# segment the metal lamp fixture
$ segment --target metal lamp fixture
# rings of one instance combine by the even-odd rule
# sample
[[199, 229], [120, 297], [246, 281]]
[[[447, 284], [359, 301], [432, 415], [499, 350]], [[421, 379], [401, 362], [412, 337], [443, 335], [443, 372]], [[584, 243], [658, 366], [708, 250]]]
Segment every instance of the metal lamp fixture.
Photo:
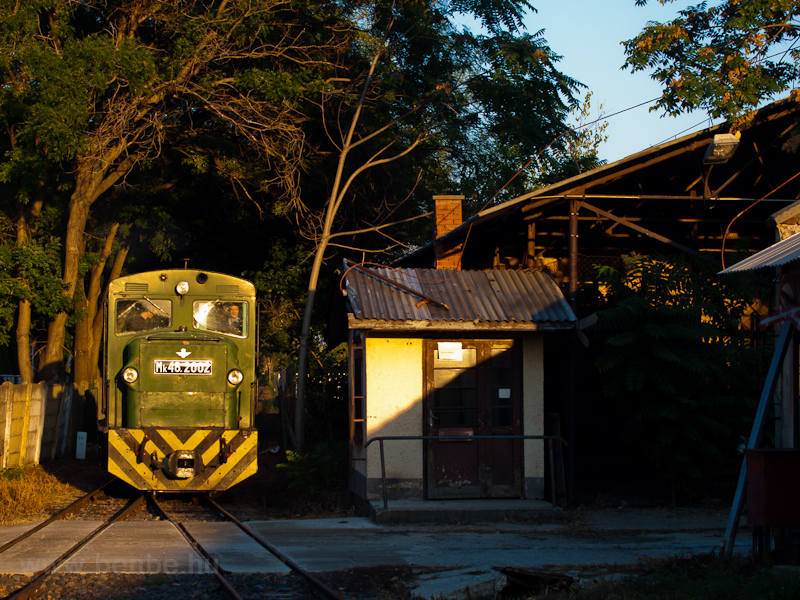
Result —
[[703, 164], [710, 165], [724, 163], [728, 161], [734, 154], [739, 144], [739, 140], [737, 136], [733, 134], [727, 133], [725, 134], [718, 134], [714, 135], [713, 139], [706, 152], [703, 160]]

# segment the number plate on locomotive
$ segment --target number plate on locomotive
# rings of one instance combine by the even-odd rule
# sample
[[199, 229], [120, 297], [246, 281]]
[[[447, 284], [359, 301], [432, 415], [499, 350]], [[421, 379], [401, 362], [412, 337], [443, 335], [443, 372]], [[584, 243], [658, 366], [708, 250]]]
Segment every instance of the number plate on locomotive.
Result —
[[189, 374], [212, 375], [212, 360], [154, 360], [154, 374]]

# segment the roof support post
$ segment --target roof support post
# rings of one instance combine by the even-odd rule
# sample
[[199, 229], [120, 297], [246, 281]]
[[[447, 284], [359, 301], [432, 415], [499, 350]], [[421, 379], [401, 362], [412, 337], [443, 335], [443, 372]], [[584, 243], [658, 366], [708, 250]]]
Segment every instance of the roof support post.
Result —
[[[578, 340], [577, 336], [571, 336], [569, 344], [569, 372], [567, 406], [566, 414], [568, 446], [566, 450], [567, 458], [567, 499], [569, 504], [573, 503], [575, 491], [576, 469], [576, 453], [577, 441], [576, 437], [577, 405], [578, 354], [577, 346]], [[569, 264], [568, 301], [573, 312], [577, 317], [578, 265], [578, 214], [581, 202], [572, 198], [569, 202]]]
[[580, 201], [570, 198], [569, 205], [570, 212], [569, 217], [569, 271], [568, 294], [568, 301], [571, 307], [576, 314], [577, 304], [577, 296], [578, 284], [577, 280], [578, 272], [578, 214], [580, 206]]

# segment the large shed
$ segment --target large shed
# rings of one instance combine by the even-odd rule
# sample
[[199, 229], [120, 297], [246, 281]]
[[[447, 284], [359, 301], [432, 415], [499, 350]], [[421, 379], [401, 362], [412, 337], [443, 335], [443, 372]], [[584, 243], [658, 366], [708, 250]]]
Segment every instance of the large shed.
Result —
[[350, 355], [351, 457], [350, 490], [365, 500], [378, 500], [386, 491], [388, 498], [439, 499], [493, 498], [544, 498], [545, 485], [544, 394], [543, 336], [551, 332], [577, 330], [576, 317], [549, 273], [524, 270], [401, 269], [346, 263], [341, 285], [346, 299]]
[[[800, 519], [800, 486], [796, 485], [800, 471], [800, 343], [800, 202], [796, 202], [771, 215], [770, 221], [775, 225], [776, 243], [723, 270], [722, 274], [756, 273], [775, 282], [775, 305], [772, 312], [761, 320], [761, 327], [776, 327], [780, 332], [775, 341], [775, 350], [746, 446], [747, 450], [733, 502], [723, 547], [727, 554], [731, 555], [740, 517], [746, 498], [748, 522], [756, 528], [754, 535], [754, 552], [759, 545], [762, 551], [770, 549], [770, 527], [775, 537], [775, 550], [781, 560], [791, 557], [791, 562], [797, 563], [796, 542]], [[765, 435], [769, 419], [775, 420], [773, 436]]]
[[[592, 310], [578, 304], [579, 292], [596, 284], [598, 265], [623, 270], [626, 255], [684, 254], [721, 269], [774, 243], [773, 220], [789, 226], [797, 207], [788, 208], [800, 197], [796, 152], [800, 145], [797, 129], [800, 103], [790, 97], [760, 109], [739, 136], [730, 133], [728, 125], [718, 125], [662, 143], [625, 158], [529, 192], [499, 204], [486, 203], [478, 212], [469, 212], [454, 228], [436, 234], [435, 239], [394, 262], [395, 267], [429, 267], [442, 255], [453, 255], [465, 269], [507, 268], [544, 269], [550, 270], [579, 319]], [[556, 360], [572, 372], [560, 393], [548, 396], [562, 401], [548, 410], [558, 411], [569, 446], [566, 452], [567, 488], [571, 498], [576, 491], [593, 494], [595, 490], [580, 486], [607, 485], [612, 478], [624, 479], [629, 476], [608, 440], [622, 421], [609, 404], [596, 403], [596, 388], [586, 354], [574, 345], [560, 354], [548, 351], [548, 360]]]

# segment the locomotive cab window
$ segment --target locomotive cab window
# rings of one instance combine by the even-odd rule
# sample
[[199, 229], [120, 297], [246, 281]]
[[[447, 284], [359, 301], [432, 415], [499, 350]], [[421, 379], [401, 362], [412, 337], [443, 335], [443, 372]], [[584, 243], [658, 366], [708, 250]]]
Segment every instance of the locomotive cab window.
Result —
[[170, 328], [171, 323], [171, 300], [144, 298], [133, 300], [118, 300], [116, 304], [116, 334], [126, 334]]
[[244, 337], [246, 332], [247, 306], [246, 302], [232, 302], [216, 300], [212, 301], [194, 301], [193, 306], [193, 322], [195, 329], [206, 330], [240, 337]]

